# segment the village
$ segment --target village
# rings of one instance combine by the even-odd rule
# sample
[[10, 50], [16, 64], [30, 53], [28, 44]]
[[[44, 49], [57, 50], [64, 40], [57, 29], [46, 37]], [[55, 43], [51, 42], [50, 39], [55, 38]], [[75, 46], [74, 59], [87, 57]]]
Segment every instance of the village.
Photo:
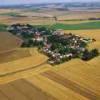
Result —
[[73, 33], [64, 33], [64, 31], [60, 29], [56, 30], [55, 29], [42, 26], [34, 26], [27, 24], [28, 25], [14, 24], [7, 28], [8, 31], [15, 35], [19, 37], [23, 40], [21, 47], [37, 47], [39, 51], [40, 52], [48, 56], [49, 57], [48, 62], [49, 64], [53, 65], [58, 64], [71, 60], [73, 58], [79, 58], [86, 61], [91, 59], [99, 55], [99, 53], [97, 49], [92, 49], [94, 50], [89, 51], [87, 47], [89, 43], [97, 41], [95, 39], [85, 38], [78, 35], [74, 35]]

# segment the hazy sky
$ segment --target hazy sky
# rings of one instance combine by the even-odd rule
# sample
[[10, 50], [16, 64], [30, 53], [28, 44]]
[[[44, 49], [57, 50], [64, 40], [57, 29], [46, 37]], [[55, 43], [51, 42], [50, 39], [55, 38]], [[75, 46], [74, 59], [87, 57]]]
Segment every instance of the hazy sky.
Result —
[[72, 1], [76, 2], [78, 1], [82, 2], [86, 2], [84, 1], [89, 2], [87, 1], [91, 2], [100, 1], [100, 0], [0, 0], [0, 5], [4, 5], [15, 4], [25, 4], [38, 3], [45, 3], [50, 2], [48, 3], [57, 2], [74, 2]]

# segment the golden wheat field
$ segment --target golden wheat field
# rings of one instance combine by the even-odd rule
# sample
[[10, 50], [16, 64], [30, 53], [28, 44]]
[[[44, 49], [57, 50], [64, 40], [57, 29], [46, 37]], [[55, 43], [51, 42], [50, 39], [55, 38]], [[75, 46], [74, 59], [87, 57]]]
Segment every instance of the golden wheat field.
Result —
[[[85, 62], [79, 59], [74, 59], [70, 61], [60, 65], [52, 66], [48, 64], [47, 63], [46, 61], [48, 58], [42, 54], [38, 52], [36, 48], [26, 48], [26, 50], [28, 50], [31, 56], [12, 61], [0, 64], [0, 96], [2, 99], [3, 100], [8, 100], [8, 98], [11, 100], [13, 100], [13, 98], [16, 97], [14, 100], [40, 100], [41, 97], [41, 100], [100, 100], [100, 56], [93, 59], [89, 61]], [[63, 32], [67, 33], [71, 32], [75, 34], [80, 35], [84, 37], [95, 38], [96, 40], [96, 42], [90, 44], [89, 47], [90, 48], [95, 48], [93, 47], [100, 49], [100, 31], [99, 29], [97, 30], [66, 30]]]
[[18, 48], [16, 49], [11, 51], [5, 52], [0, 54], [0, 64], [3, 63], [4, 63], [16, 60], [27, 57], [31, 56], [31, 55], [28, 49], [22, 49]]
[[[8, 62], [5, 61], [5, 63], [1, 63], [0, 66], [0, 72], [1, 76], [7, 73], [8, 73], [8, 74], [13, 72], [17, 73], [18, 70], [19, 72], [27, 69], [33, 67], [31, 68], [35, 67], [33, 68], [40, 66], [38, 65], [42, 65], [42, 62], [44, 64], [47, 59], [47, 57], [39, 53], [38, 55], [37, 49], [31, 49], [33, 50], [28, 50], [29, 52], [28, 57], [26, 54], [26, 57], [21, 57], [21, 56], [20, 54], [20, 58], [16, 60], [12, 60]], [[23, 55], [25, 55], [24, 53]], [[15, 58], [17, 58], [16, 56]]]

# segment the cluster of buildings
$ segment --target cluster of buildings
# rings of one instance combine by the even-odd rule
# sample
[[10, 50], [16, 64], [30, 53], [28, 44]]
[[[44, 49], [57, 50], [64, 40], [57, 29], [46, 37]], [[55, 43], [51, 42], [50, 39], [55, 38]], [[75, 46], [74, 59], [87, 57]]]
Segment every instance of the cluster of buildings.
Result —
[[61, 63], [61, 61], [65, 59], [66, 61], [71, 59], [73, 56], [73, 54], [71, 53], [67, 53], [64, 55], [61, 54], [50, 50], [46, 48], [43, 48], [43, 52], [48, 56], [50, 57], [48, 61], [49, 64], [57, 64]]
[[[9, 27], [8, 28], [9, 31], [17, 34], [14, 34], [20, 37], [21, 37], [26, 34], [26, 36], [29, 36], [30, 38], [25, 37], [26, 40], [27, 38], [27, 40], [31, 38], [34, 44], [34, 42], [40, 43], [41, 41], [43, 45], [41, 47], [42, 52], [48, 56], [49, 58], [48, 63], [53, 64], [58, 64], [65, 61], [70, 60], [72, 58], [76, 57], [81, 54], [81, 53], [85, 51], [86, 47], [87, 44], [93, 41], [95, 41], [94, 39], [84, 38], [78, 35], [75, 35], [71, 33], [65, 34], [61, 29], [54, 31], [53, 30], [51, 34], [47, 33], [48, 34], [43, 34], [46, 33], [46, 30], [37, 30], [39, 29], [30, 25], [22, 25], [18, 24], [14, 24]], [[54, 47], [54, 45], [55, 43], [56, 47]], [[61, 45], [61, 48], [58, 46]], [[53, 50], [52, 47], [53, 47], [55, 48]], [[59, 50], [62, 48], [62, 51]], [[38, 48], [38, 45], [37, 46]]]
[[[39, 26], [35, 27], [31, 26], [33, 25], [25, 24], [27, 25], [23, 24], [14, 24], [10, 26], [6, 29], [10, 32], [13, 33], [17, 36], [22, 38], [23, 39], [27, 39], [28, 36], [30, 38], [34, 41], [41, 42], [45, 39], [44, 38], [43, 33], [47, 30], [42, 30], [40, 31], [38, 27]], [[26, 35], [27, 37], [23, 37], [25, 38], [22, 37]]]
[[14, 24], [10, 26], [7, 28], [7, 30], [12, 32], [15, 33], [17, 33], [15, 34], [19, 36], [23, 33], [32, 34], [34, 31], [31, 25], [27, 24], [26, 25], [22, 24]]
[[[59, 48], [57, 48], [54, 50], [51, 49], [54, 42], [48, 42], [51, 44], [46, 44], [50, 46], [44, 46], [43, 48], [43, 52], [48, 56], [49, 56], [50, 59], [47, 61], [51, 64], [58, 64], [63, 62], [66, 61], [71, 60], [69, 59], [77, 57], [86, 50], [86, 45], [94, 40], [88, 38], [84, 38], [78, 35], [75, 35], [71, 33], [67, 34], [65, 34], [61, 32], [61, 35], [60, 32], [57, 31], [57, 33], [55, 32], [51, 35], [56, 38], [53, 38], [56, 43], [61, 43], [62, 45], [63, 51], [61, 52], [59, 52]], [[70, 50], [68, 51], [64, 50], [66, 49]]]

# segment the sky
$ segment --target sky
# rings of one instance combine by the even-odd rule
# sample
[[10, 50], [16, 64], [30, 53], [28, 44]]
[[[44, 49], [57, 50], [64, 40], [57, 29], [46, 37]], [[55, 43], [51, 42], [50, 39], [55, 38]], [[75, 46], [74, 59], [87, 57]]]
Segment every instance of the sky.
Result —
[[0, 0], [0, 5], [9, 5], [22, 4], [31, 4], [34, 3], [32, 4], [39, 3], [47, 3], [60, 2], [91, 2], [100, 1], [100, 0]]

